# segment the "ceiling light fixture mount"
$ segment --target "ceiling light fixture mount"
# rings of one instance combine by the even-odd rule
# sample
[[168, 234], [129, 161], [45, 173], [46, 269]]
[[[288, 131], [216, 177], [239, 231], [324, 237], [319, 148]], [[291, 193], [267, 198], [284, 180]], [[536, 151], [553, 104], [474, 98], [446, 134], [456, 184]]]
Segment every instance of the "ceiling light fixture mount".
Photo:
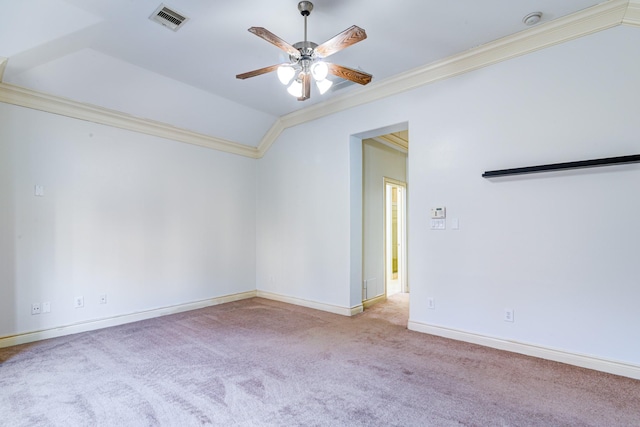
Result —
[[365, 30], [355, 25], [347, 29], [320, 45], [307, 40], [307, 19], [313, 9], [313, 4], [309, 1], [300, 1], [297, 7], [304, 19], [304, 40], [292, 45], [284, 41], [274, 34], [262, 27], [251, 27], [248, 31], [264, 39], [289, 54], [289, 63], [274, 65], [235, 76], [239, 79], [244, 79], [275, 71], [280, 81], [285, 85], [289, 85], [287, 91], [301, 102], [310, 98], [310, 83], [313, 78], [320, 93], [324, 94], [334, 83], [326, 78], [330, 74], [364, 85], [368, 84], [373, 79], [371, 75], [360, 71], [338, 65], [325, 62], [325, 58], [345, 48], [363, 40], [367, 37]]
[[309, 16], [312, 10], [313, 10], [313, 6], [312, 2], [308, 1], [300, 1], [298, 5], [298, 9], [303, 16]]
[[542, 12], [534, 12], [527, 14], [522, 20], [523, 23], [528, 26], [532, 26], [540, 22], [542, 17]]

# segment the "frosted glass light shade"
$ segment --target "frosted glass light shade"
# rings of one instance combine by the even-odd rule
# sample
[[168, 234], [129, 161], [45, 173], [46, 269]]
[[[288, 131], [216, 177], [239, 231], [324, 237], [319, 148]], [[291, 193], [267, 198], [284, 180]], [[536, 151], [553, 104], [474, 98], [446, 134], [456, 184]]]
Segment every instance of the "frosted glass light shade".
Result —
[[317, 62], [311, 67], [311, 71], [313, 76], [316, 81], [320, 81], [325, 80], [328, 74], [328, 67], [326, 63], [322, 62]]
[[295, 75], [295, 71], [294, 68], [289, 65], [281, 65], [277, 70], [277, 74], [279, 79], [282, 84], [287, 85]]
[[317, 81], [316, 80], [316, 84], [319, 90], [320, 94], [323, 94], [332, 86], [333, 82], [329, 80], [325, 79]]
[[295, 97], [299, 98], [302, 97], [302, 84], [299, 80], [295, 80], [287, 89], [288, 93]]

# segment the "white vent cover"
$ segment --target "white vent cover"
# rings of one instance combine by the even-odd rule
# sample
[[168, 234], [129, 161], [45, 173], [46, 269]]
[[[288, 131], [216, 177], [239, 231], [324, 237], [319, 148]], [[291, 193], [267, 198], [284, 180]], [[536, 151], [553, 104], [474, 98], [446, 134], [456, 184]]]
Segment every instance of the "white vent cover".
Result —
[[160, 6], [150, 15], [149, 19], [162, 25], [174, 31], [176, 31], [183, 26], [184, 23], [190, 19], [183, 15], [169, 8], [165, 4], [160, 4]]

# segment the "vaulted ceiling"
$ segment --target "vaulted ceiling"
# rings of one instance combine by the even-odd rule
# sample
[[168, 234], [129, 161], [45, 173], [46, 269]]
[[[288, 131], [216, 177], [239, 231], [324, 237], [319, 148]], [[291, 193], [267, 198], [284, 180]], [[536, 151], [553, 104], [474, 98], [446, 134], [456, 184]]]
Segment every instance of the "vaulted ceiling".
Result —
[[[138, 126], [166, 126], [170, 130], [185, 131], [193, 143], [209, 138], [223, 150], [226, 143], [254, 148], [279, 129], [277, 123], [286, 117], [377, 88], [429, 66], [531, 29], [523, 23], [523, 17], [531, 12], [542, 11], [542, 21], [535, 26], [549, 25], [559, 19], [602, 3], [597, 0], [502, 0], [445, 2], [433, 0], [400, 0], [392, 2], [357, 0], [316, 0], [308, 24], [309, 39], [319, 44], [354, 24], [365, 28], [368, 38], [333, 55], [330, 61], [373, 74], [373, 82], [367, 87], [336, 81], [337, 89], [321, 95], [313, 89], [310, 100], [301, 102], [289, 95], [274, 73], [243, 80], [235, 79], [236, 74], [287, 61], [282, 51], [247, 31], [252, 26], [264, 27], [291, 44], [303, 40], [304, 21], [297, 8], [298, 0], [236, 1], [208, 0], [1, 0], [3, 22], [0, 26], [0, 79], [5, 90], [22, 91], [20, 96], [39, 96], [65, 100], [68, 110], [83, 105], [94, 106], [96, 110], [83, 113], [89, 116], [105, 110], [120, 113], [129, 121], [141, 119]], [[148, 19], [162, 4], [189, 18], [177, 32]], [[629, 3], [621, 0], [609, 0], [622, 7]]]

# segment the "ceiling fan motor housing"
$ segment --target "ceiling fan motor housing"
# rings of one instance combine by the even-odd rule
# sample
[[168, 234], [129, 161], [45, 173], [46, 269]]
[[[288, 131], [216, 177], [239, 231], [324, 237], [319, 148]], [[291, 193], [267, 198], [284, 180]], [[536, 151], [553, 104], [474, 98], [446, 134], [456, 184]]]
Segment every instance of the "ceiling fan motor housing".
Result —
[[302, 41], [294, 44], [293, 43], [293, 47], [297, 49], [300, 53], [300, 58], [296, 58], [290, 55], [290, 60], [294, 63], [298, 61], [298, 59], [310, 59], [314, 54], [315, 49], [318, 45], [316, 43], [309, 41]]

